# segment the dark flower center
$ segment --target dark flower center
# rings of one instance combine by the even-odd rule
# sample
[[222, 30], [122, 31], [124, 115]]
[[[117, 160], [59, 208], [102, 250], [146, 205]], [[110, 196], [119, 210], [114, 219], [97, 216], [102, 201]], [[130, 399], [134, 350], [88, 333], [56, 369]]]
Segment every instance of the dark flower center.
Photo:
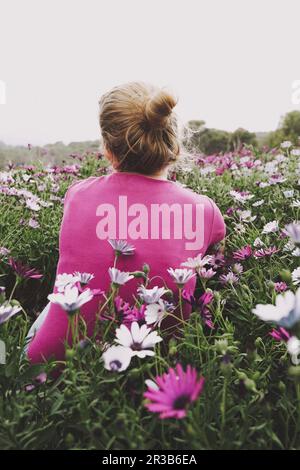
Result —
[[110, 367], [112, 371], [116, 371], [120, 369], [122, 365], [120, 361], [116, 360], [115, 360], [111, 362], [110, 363]]
[[142, 349], [141, 344], [142, 343], [138, 343], [134, 342], [131, 346], [132, 351], [133, 350], [140, 351]]
[[177, 397], [173, 404], [173, 408], [177, 410], [185, 409], [186, 407], [190, 402], [190, 397], [187, 395], [182, 395]]

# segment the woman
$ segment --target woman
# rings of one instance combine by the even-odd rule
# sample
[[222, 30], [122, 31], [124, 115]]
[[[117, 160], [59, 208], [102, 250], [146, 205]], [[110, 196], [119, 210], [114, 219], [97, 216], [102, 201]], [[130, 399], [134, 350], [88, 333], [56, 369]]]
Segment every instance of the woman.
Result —
[[[126, 240], [135, 247], [134, 254], [118, 258], [118, 270], [129, 272], [140, 270], [145, 263], [151, 267], [150, 277], [154, 278], [150, 286], [166, 284], [176, 294], [176, 286], [167, 272], [168, 268], [179, 268], [188, 257], [195, 257], [200, 253], [204, 255], [210, 246], [222, 240], [225, 235], [225, 226], [223, 218], [215, 203], [207, 197], [195, 193], [166, 179], [169, 166], [177, 160], [180, 150], [177, 132], [177, 122], [173, 109], [176, 104], [175, 98], [168, 92], [141, 82], [132, 82], [114, 88], [100, 98], [100, 124], [105, 156], [111, 163], [113, 170], [111, 174], [100, 177], [93, 177], [74, 183], [66, 193], [63, 219], [60, 232], [58, 274], [80, 272], [92, 273], [94, 277], [89, 284], [90, 288], [108, 290], [111, 280], [107, 270], [114, 264], [114, 253], [109, 244], [108, 239]], [[31, 332], [35, 334], [28, 347], [28, 357], [33, 362], [39, 362], [53, 356], [57, 359], [63, 359], [68, 325], [67, 315], [59, 305], [50, 303], [38, 319], [38, 325], [33, 325]], [[81, 308], [81, 313], [87, 325], [88, 334], [92, 336], [99, 300], [97, 296]], [[120, 296], [127, 302], [134, 303], [133, 297], [141, 280], [133, 279], [120, 289]], [[195, 288], [195, 277], [188, 281], [188, 288]]]

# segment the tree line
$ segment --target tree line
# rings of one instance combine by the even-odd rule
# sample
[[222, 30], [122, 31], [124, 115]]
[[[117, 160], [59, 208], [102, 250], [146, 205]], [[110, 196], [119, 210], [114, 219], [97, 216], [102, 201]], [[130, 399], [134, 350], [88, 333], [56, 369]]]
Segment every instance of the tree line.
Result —
[[[208, 155], [222, 152], [235, 151], [245, 145], [251, 145], [262, 148], [264, 146], [271, 148], [279, 146], [284, 141], [289, 140], [295, 145], [300, 145], [300, 111], [296, 110], [287, 113], [281, 118], [278, 127], [275, 131], [263, 133], [254, 133], [242, 128], [239, 128], [233, 132], [229, 132], [217, 129], [207, 128], [203, 120], [192, 120], [188, 121], [184, 129], [183, 138], [183, 145], [189, 152], [202, 153]], [[39, 160], [48, 165], [70, 163], [70, 155], [75, 157], [87, 152], [99, 152], [100, 140], [94, 141], [76, 142], [72, 142], [67, 145], [62, 142], [58, 142], [44, 146], [32, 146], [30, 143], [26, 146], [17, 146], [7, 145], [0, 141], [0, 168], [2, 168], [11, 162], [15, 164], [27, 164]]]

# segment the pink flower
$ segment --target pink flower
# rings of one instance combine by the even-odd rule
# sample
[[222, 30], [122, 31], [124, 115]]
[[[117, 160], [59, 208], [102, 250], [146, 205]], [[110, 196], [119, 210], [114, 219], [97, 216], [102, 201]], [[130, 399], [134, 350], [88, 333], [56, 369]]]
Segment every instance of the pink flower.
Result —
[[187, 407], [199, 397], [203, 389], [204, 383], [204, 378], [202, 377], [198, 380], [196, 370], [189, 365], [187, 366], [186, 373], [180, 364], [177, 364], [175, 369], [169, 368], [168, 372], [156, 377], [156, 383], [150, 385], [144, 395], [149, 401], [145, 406], [149, 411], [159, 413], [160, 419], [173, 418], [181, 419], [185, 417], [187, 413]]
[[5, 247], [1, 246], [3, 247], [0, 247], [0, 255], [5, 256], [9, 254], [10, 252], [10, 250]]
[[219, 278], [220, 282], [223, 284], [234, 284], [238, 282], [239, 280], [238, 276], [231, 271], [230, 271], [226, 274], [222, 274]]
[[139, 309], [135, 306], [123, 312], [124, 317], [123, 318], [123, 324], [130, 327], [130, 325], [134, 322], [138, 322], [145, 321], [145, 312], [146, 306], [144, 303]]
[[122, 314], [124, 310], [128, 310], [130, 308], [130, 304], [124, 301], [120, 296], [116, 296], [115, 301], [115, 306], [118, 313], [122, 312]]
[[119, 295], [115, 299], [115, 307], [117, 311], [117, 313], [121, 314], [123, 318], [123, 324], [124, 324], [130, 328], [131, 323], [145, 321], [145, 313], [146, 305], [144, 304], [139, 307], [139, 308], [135, 306], [131, 307], [129, 303], [125, 302]]
[[286, 283], [284, 282], [276, 282], [278, 283], [274, 283], [274, 288], [276, 292], [281, 293], [279, 292], [284, 292], [287, 288], [288, 287]]
[[25, 387], [25, 390], [29, 392], [35, 389], [36, 387], [45, 383], [47, 379], [47, 375], [45, 372], [41, 372], [39, 375], [34, 378], [34, 383], [30, 384]]
[[226, 215], [231, 216], [234, 214], [235, 210], [233, 207], [229, 207], [226, 211], [226, 213], [225, 211]]
[[35, 229], [40, 227], [39, 222], [36, 220], [32, 218], [30, 218], [28, 222], [28, 226]]
[[205, 268], [201, 268], [201, 269], [197, 271], [200, 278], [207, 279], [209, 279], [213, 277], [216, 273], [212, 268], [207, 269]]
[[223, 254], [224, 253], [219, 252], [212, 256], [212, 261], [211, 259], [210, 265], [214, 267], [216, 270], [219, 267], [224, 265], [225, 263], [225, 258]]
[[272, 331], [268, 334], [271, 336], [277, 341], [282, 342], [280, 341], [287, 342], [290, 338], [291, 337], [289, 333], [285, 328], [281, 327], [277, 328], [279, 329], [272, 329]]
[[195, 295], [191, 289], [183, 289], [182, 294], [182, 298], [191, 305], [194, 311], [200, 311], [201, 317], [203, 318], [204, 322], [209, 328], [213, 329], [214, 325], [212, 321], [212, 315], [208, 307], [208, 306], [212, 301], [214, 297], [213, 292], [209, 291], [205, 291], [199, 298], [199, 295]]
[[256, 258], [260, 258], [273, 255], [279, 251], [279, 249], [274, 246], [264, 249], [255, 250], [254, 253], [254, 257]]
[[248, 258], [252, 255], [252, 249], [250, 245], [247, 245], [242, 248], [234, 252], [233, 253], [233, 258], [237, 260], [244, 260]]
[[24, 265], [19, 261], [13, 259], [13, 258], [9, 258], [9, 263], [12, 268], [18, 276], [22, 278], [39, 279], [43, 277], [44, 276], [37, 271], [37, 270], [26, 265]]

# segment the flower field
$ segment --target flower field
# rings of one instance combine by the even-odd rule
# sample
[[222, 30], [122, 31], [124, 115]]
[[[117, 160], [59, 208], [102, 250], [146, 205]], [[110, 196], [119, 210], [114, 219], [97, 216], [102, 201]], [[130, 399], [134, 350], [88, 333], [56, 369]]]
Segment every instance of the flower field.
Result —
[[[93, 175], [100, 176], [110, 170], [99, 154], [72, 155], [68, 165], [61, 167], [43, 167], [40, 163], [30, 166], [9, 166], [0, 172], [0, 337], [6, 349], [6, 364], [0, 364], [0, 449], [300, 449], [300, 293], [297, 289], [300, 284], [300, 150], [284, 141], [280, 148], [264, 151], [248, 148], [222, 155], [194, 156], [193, 163], [179, 165], [170, 175], [173, 181], [210, 197], [216, 202], [225, 218], [227, 233], [224, 253], [220, 247], [205, 256], [187, 260], [184, 265], [166, 272], [166, 278], [172, 279], [178, 290], [178, 299], [173, 299], [166, 288], [147, 288], [152, 266], [142, 266], [139, 272], [125, 273], [118, 270], [118, 257], [131, 255], [136, 247], [122, 241], [110, 240], [107, 247], [115, 252], [115, 265], [110, 268], [111, 289], [108, 293], [88, 288], [92, 273], [68, 273], [55, 279], [58, 256], [58, 238], [65, 192], [72, 182]], [[66, 360], [60, 375], [53, 373], [56, 366], [53, 360], [43, 365], [30, 365], [22, 353], [29, 328], [46, 304], [55, 282], [60, 293], [50, 295], [49, 300], [62, 306], [69, 318], [71, 344], [66, 345]], [[96, 295], [105, 300], [99, 310], [99, 335], [87, 340], [80, 318], [80, 307]], [[126, 304], [118, 294], [119, 286], [130, 282], [133, 277], [141, 279], [135, 306]], [[172, 337], [163, 328], [167, 315], [176, 316], [180, 327]], [[185, 283], [193, 276], [197, 277], [196, 292], [185, 290]], [[192, 314], [187, 322], [181, 314], [185, 303], [192, 305]]]

